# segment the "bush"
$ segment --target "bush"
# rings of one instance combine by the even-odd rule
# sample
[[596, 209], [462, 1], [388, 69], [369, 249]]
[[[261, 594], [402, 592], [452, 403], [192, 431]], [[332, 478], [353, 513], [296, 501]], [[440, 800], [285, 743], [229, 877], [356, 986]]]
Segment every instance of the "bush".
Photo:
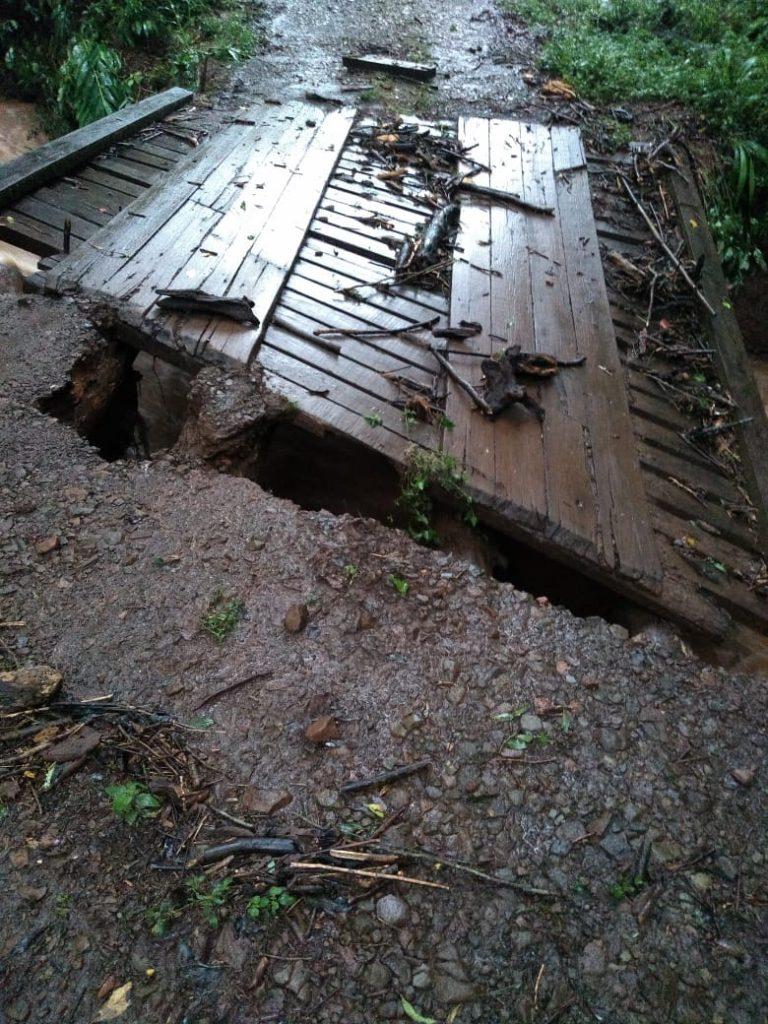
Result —
[[[15, 0], [12, 17], [0, 19], [0, 83], [6, 90], [43, 105], [50, 127], [59, 131], [82, 125], [122, 107], [148, 88], [160, 88], [173, 84], [197, 85], [198, 70], [210, 60], [234, 62], [252, 54], [257, 38], [247, 16], [244, 0], [35, 0]], [[131, 66], [140, 66], [142, 70], [130, 73]]]
[[712, 218], [728, 273], [735, 280], [762, 259], [758, 242], [768, 234], [765, 200], [768, 184], [768, 13], [762, 0], [589, 0], [506, 0], [505, 8], [550, 30], [540, 56], [544, 70], [565, 77], [581, 94], [600, 102], [678, 100], [703, 116], [719, 144], [727, 170], [722, 180], [713, 183]]

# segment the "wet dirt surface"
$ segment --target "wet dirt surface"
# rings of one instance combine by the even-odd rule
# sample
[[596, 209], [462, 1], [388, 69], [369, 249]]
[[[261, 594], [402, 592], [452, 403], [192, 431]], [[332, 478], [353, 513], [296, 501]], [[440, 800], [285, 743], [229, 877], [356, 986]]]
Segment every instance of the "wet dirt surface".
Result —
[[[38, 401], [65, 386], [69, 367], [98, 357], [101, 343], [71, 303], [11, 296], [0, 301], [0, 505], [0, 614], [3, 663], [44, 662], [61, 670], [68, 699], [100, 696], [161, 708], [186, 725], [211, 788], [206, 802], [252, 822], [260, 834], [298, 837], [303, 849], [364, 836], [399, 811], [382, 844], [466, 863], [503, 881], [547, 890], [536, 897], [412, 860], [406, 874], [450, 885], [450, 891], [383, 882], [373, 891], [327, 875], [316, 893], [266, 921], [247, 917], [245, 906], [258, 887], [251, 877], [233, 886], [212, 928], [197, 905], [184, 904], [163, 937], [152, 937], [146, 915], [179, 889], [179, 876], [150, 866], [174, 863], [182, 837], [196, 850], [227, 837], [226, 822], [197, 806], [170, 822], [164, 815], [132, 826], [114, 817], [104, 787], [137, 776], [135, 764], [100, 750], [50, 794], [41, 789], [45, 766], [3, 774], [0, 837], [2, 1020], [79, 1024], [108, 1009], [110, 993], [130, 983], [125, 1024], [406, 1021], [401, 998], [435, 1021], [713, 1022], [762, 1020], [765, 977], [765, 685], [701, 664], [670, 634], [652, 631], [633, 638], [598, 619], [583, 620], [494, 581], [445, 553], [428, 551], [371, 520], [304, 512], [250, 483], [168, 458], [150, 462], [104, 462], [71, 428], [38, 411]], [[344, 783], [423, 757], [432, 768], [392, 785], [345, 797], [338, 792]], [[217, 642], [205, 626], [218, 593], [242, 603], [231, 634]], [[339, 736], [327, 744], [308, 743], [303, 730], [321, 715], [333, 716]], [[288, 795], [291, 802], [271, 815], [263, 812], [264, 789]], [[247, 866], [282, 877], [263, 857], [244, 859]], [[233, 863], [211, 868], [210, 883], [234, 873]], [[649, 843], [651, 852], [642, 884], [632, 882]], [[297, 603], [307, 610], [294, 622], [285, 615]], [[391, 578], [408, 581], [407, 596], [399, 596]], [[523, 748], [502, 757], [510, 737]]]
[[[301, 98], [308, 91], [343, 100], [350, 105], [379, 107], [417, 115], [452, 116], [461, 113], [487, 113], [517, 109], [529, 101], [529, 92], [521, 78], [521, 69], [530, 61], [530, 38], [523, 29], [513, 27], [492, 4], [478, 0], [458, 0], [452, 3], [402, 3], [392, 0], [363, 5], [354, 0], [333, 3], [296, 0], [265, 4], [264, 22], [269, 42], [264, 52], [235, 74], [232, 87], [234, 96], [257, 93], [266, 97]], [[438, 73], [432, 83], [414, 84], [382, 75], [346, 71], [340, 61], [344, 54], [360, 55], [372, 53], [436, 64]]]

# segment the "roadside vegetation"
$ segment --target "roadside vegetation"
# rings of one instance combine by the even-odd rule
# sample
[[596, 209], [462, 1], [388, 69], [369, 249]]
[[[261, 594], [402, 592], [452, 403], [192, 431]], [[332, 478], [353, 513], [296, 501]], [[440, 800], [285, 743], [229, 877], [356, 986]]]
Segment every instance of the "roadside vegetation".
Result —
[[546, 27], [547, 32], [540, 56], [542, 69], [565, 79], [585, 98], [601, 103], [617, 104], [627, 101], [679, 101], [703, 117], [721, 155], [724, 173], [711, 182], [710, 217], [730, 279], [737, 282], [750, 270], [766, 267], [762, 248], [768, 235], [768, 8], [763, 0], [529, 0], [504, 0], [505, 8], [530, 23]]
[[20, 0], [13, 8], [13, 16], [0, 21], [0, 88], [6, 93], [39, 103], [48, 133], [57, 134], [93, 121], [148, 93], [174, 84], [204, 88], [211, 62], [233, 63], [251, 55], [258, 41], [253, 22], [257, 8], [244, 0]]

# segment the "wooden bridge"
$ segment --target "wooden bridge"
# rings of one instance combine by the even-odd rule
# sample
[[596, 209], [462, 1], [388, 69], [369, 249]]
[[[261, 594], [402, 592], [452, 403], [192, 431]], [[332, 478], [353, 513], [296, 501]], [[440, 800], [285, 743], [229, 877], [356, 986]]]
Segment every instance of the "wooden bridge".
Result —
[[[768, 430], [734, 319], [724, 304], [724, 284], [693, 179], [679, 171], [666, 184], [683, 240], [694, 258], [705, 253], [703, 289], [716, 314], [694, 305], [715, 372], [737, 411], [740, 469], [689, 441], [701, 423], [673, 400], [674, 355], [637, 351], [648, 314], [645, 301], [614, 285], [604, 272], [609, 251], [637, 261], [655, 244], [639, 212], [613, 187], [621, 156], [609, 160], [585, 152], [577, 130], [498, 119], [462, 118], [455, 129], [475, 191], [461, 196], [457, 241], [442, 286], [394, 272], [403, 245], [420, 237], [436, 211], [435, 194], [406, 163], [396, 177], [383, 172], [350, 110], [326, 112], [302, 103], [254, 108], [214, 133], [204, 114], [171, 114], [190, 97], [175, 90], [90, 127], [0, 169], [0, 235], [44, 257], [38, 284], [53, 293], [72, 293], [110, 307], [116, 328], [127, 342], [192, 369], [210, 362], [262, 366], [271, 385], [297, 403], [300, 423], [352, 439], [405, 469], [414, 446], [456, 457], [481, 520], [618, 591], [700, 632], [722, 636], [733, 617], [763, 628], [768, 618], [764, 536], [768, 463]], [[526, 350], [584, 363], [526, 387], [543, 409], [543, 419], [516, 405], [493, 419], [482, 413], [483, 360], [517, 343]], [[159, 291], [188, 288], [231, 298], [247, 297], [258, 325], [204, 312], [177, 312], [158, 306]], [[403, 414], [403, 383], [442, 412], [424, 417]], [[436, 346], [435, 329], [477, 323], [475, 334]]]

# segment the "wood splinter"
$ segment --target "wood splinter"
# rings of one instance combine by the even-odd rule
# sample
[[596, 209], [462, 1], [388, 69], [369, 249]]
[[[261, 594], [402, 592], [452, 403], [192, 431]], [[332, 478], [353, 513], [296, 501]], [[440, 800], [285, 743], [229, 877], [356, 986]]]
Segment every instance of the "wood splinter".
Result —
[[196, 289], [157, 289], [157, 293], [160, 297], [157, 301], [157, 305], [165, 309], [196, 314], [219, 315], [240, 322], [248, 323], [257, 328], [260, 324], [260, 320], [253, 312], [253, 302], [246, 297], [234, 298], [227, 296], [219, 296]]

